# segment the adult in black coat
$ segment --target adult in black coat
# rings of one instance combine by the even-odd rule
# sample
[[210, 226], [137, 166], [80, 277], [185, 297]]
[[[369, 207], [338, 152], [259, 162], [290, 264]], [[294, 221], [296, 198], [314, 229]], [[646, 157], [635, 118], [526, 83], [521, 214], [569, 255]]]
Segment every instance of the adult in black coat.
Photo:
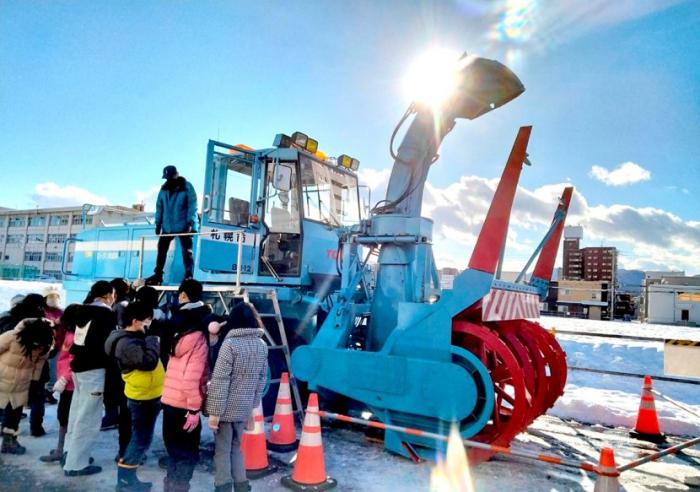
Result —
[[116, 314], [112, 310], [115, 298], [114, 288], [106, 281], [98, 281], [93, 286], [84, 306], [79, 313], [80, 319], [76, 326], [73, 344], [70, 351], [74, 356], [71, 365], [75, 386], [70, 415], [66, 444], [67, 454], [64, 467], [65, 476], [80, 476], [98, 473], [102, 470], [100, 466], [90, 464], [90, 452], [98, 437], [100, 420], [102, 413], [105, 372], [107, 361], [104, 351], [104, 345], [111, 332], [117, 328]]
[[165, 321], [151, 324], [154, 329], [149, 333], [160, 337], [161, 345], [161, 360], [166, 367], [172, 348], [179, 338], [185, 334], [195, 330], [200, 330], [206, 334], [207, 325], [214, 315], [210, 306], [202, 301], [203, 288], [201, 283], [193, 279], [186, 279], [181, 284], [178, 290], [178, 305], [171, 313], [171, 318]]
[[0, 334], [15, 328], [20, 321], [27, 318], [44, 318], [45, 300], [43, 296], [39, 294], [28, 294], [18, 303], [10, 309], [10, 311], [0, 318]]

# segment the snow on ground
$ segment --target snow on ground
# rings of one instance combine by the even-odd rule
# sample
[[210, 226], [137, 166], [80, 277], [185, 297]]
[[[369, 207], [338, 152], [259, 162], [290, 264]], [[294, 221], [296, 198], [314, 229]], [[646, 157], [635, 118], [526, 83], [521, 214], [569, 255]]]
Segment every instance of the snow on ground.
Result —
[[[601, 447], [609, 445], [614, 447], [618, 463], [624, 463], [655, 450], [655, 446], [629, 438], [628, 431], [633, 425], [640, 399], [641, 379], [570, 370], [565, 394], [548, 414], [541, 417], [512, 444], [514, 448], [552, 454], [574, 460], [596, 462]], [[380, 444], [368, 441], [360, 430], [324, 427], [323, 434], [327, 473], [339, 481], [339, 491], [428, 491], [432, 463], [416, 464], [385, 452]], [[27, 420], [22, 421], [20, 441], [29, 449], [25, 456], [0, 455], [0, 490], [105, 491], [114, 489], [116, 470], [113, 460], [117, 450], [117, 431], [101, 432], [92, 455], [105, 470], [97, 475], [78, 479], [64, 477], [59, 466], [40, 463], [37, 458], [55, 445], [57, 426], [55, 418], [56, 406], [48, 406], [45, 423], [48, 434], [41, 438], [28, 437]], [[525, 491], [593, 491], [595, 476], [581, 471], [509, 458], [497, 457], [478, 466], [472, 474], [479, 492]], [[663, 374], [663, 346], [660, 342], [602, 338], [558, 333], [558, 338], [568, 355], [569, 365], [625, 372]], [[683, 483], [685, 478], [700, 476], [700, 449], [691, 449], [681, 454], [643, 465], [637, 470], [624, 473], [620, 479], [625, 491], [689, 490]], [[655, 337], [700, 340], [700, 330], [670, 326], [543, 317], [540, 321], [546, 328]], [[663, 431], [673, 435], [700, 435], [700, 421], [663, 401], [656, 400]], [[165, 454], [158, 421], [154, 442], [145, 465], [138, 470], [142, 479], [154, 482], [154, 492], [162, 490], [163, 471], [157, 467], [157, 458]], [[656, 381], [654, 388], [700, 412], [700, 386]], [[10, 297], [17, 292], [40, 292], [47, 284], [0, 281], [0, 309], [7, 309]], [[205, 459], [196, 472], [192, 484], [192, 491], [212, 490], [211, 459]], [[278, 481], [292, 469], [282, 464], [277, 473], [253, 483], [253, 490], [283, 491]], [[209, 430], [203, 432], [203, 446], [210, 445], [213, 438]], [[683, 439], [671, 436], [671, 443], [676, 444]], [[291, 455], [277, 456], [289, 462]]]
[[10, 300], [17, 294], [23, 294], [36, 293], [43, 294], [44, 290], [50, 286], [58, 288], [62, 294], [62, 297], [65, 298], [65, 293], [63, 289], [62, 284], [56, 283], [25, 281], [16, 281], [0, 280], [0, 312], [4, 312], [10, 309]]
[[[326, 472], [338, 481], [337, 490], [350, 492], [429, 491], [430, 474], [433, 464], [429, 462], [416, 464], [385, 452], [380, 444], [368, 441], [360, 430], [331, 428], [323, 426]], [[113, 459], [117, 451], [117, 431], [101, 432], [92, 453], [96, 463], [103, 467], [103, 472], [93, 476], [76, 478], [64, 477], [58, 464], [43, 464], [37, 459], [55, 445], [57, 429], [54, 406], [48, 406], [45, 424], [48, 434], [40, 438], [29, 437], [26, 419], [22, 422], [20, 442], [29, 449], [24, 456], [0, 455], [0, 490], [23, 492], [27, 490], [107, 492], [113, 490], [116, 482], [116, 466]], [[656, 449], [653, 445], [629, 439], [625, 428], [614, 428], [563, 421], [554, 416], [542, 416], [513, 443], [513, 447], [565, 457], [571, 460], [596, 462], [601, 446], [614, 445], [618, 463], [624, 463]], [[528, 491], [593, 491], [595, 476], [582, 471], [511, 458], [497, 457], [472, 471], [477, 492]], [[682, 455], [666, 457], [662, 462], [650, 463], [637, 471], [624, 472], [620, 482], [627, 492], [688, 490], [683, 484], [685, 477], [699, 477], [700, 451], [691, 449]], [[158, 469], [157, 460], [166, 453], [161, 437], [159, 419], [153, 444], [147, 455], [147, 461], [139, 470], [140, 479], [154, 482], [154, 492], [162, 491], [163, 470]], [[252, 482], [253, 490], [276, 492], [287, 490], [280, 485], [280, 478], [291, 473], [291, 467], [279, 462], [277, 473]], [[191, 483], [193, 492], [208, 491], [214, 489], [210, 458], [204, 458], [197, 470]], [[206, 429], [203, 435], [203, 447], [211, 447], [213, 436]], [[292, 454], [275, 456], [289, 462]], [[673, 444], [681, 441], [676, 438], [672, 438]]]
[[[640, 399], [642, 382], [639, 378], [591, 373], [573, 369], [569, 371], [565, 393], [549, 413], [564, 418], [570, 418], [583, 422], [626, 427], [634, 427]], [[663, 375], [663, 342], [570, 335], [558, 333], [557, 338], [567, 354], [568, 365], [621, 372], [655, 375]], [[637, 337], [679, 338], [700, 341], [700, 329], [684, 327], [623, 322], [595, 321], [565, 318], [543, 317], [539, 322], [548, 329], [555, 328], [563, 330], [620, 334]], [[694, 418], [675, 406], [657, 397], [656, 406], [662, 431], [670, 434], [695, 436], [700, 434], [700, 419]], [[662, 381], [655, 381], [653, 385], [656, 390], [681, 403], [700, 414], [700, 386]]]

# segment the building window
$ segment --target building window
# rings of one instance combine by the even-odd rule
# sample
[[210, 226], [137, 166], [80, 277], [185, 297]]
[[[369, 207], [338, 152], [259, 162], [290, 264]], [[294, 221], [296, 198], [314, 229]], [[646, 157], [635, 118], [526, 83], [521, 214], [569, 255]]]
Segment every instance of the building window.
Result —
[[68, 253], [67, 262], [68, 263], [69, 263], [73, 262], [74, 258], [74, 251], [73, 253], [72, 251]]
[[27, 237], [27, 242], [30, 243], [39, 243], [44, 242], [44, 235], [42, 234], [28, 234]]
[[677, 298], [679, 302], [700, 302], [700, 293], [693, 293], [682, 292], [678, 293]]
[[30, 216], [28, 222], [29, 227], [42, 227], [46, 225], [46, 217], [44, 216]]
[[27, 262], [38, 262], [42, 260], [42, 253], [40, 252], [32, 252], [26, 251], [24, 257], [24, 261]]
[[21, 227], [26, 225], [26, 222], [25, 217], [10, 217], [9, 222], [9, 227]]
[[46, 259], [47, 262], [61, 262], [64, 256], [60, 253], [52, 252], [47, 252]]
[[0, 217], [0, 226], [4, 226], [5, 224], [5, 219], [4, 217]]
[[12, 234], [7, 236], [7, 244], [23, 244], [24, 242], [24, 235], [14, 235]]
[[61, 279], [62, 277], [62, 275], [60, 271], [46, 270], [44, 271], [44, 275], [51, 276], [57, 279]]
[[61, 244], [65, 242], [66, 238], [66, 234], [50, 234], [49, 233], [47, 242], [51, 244]]
[[68, 225], [69, 223], [70, 216], [68, 215], [55, 215], [50, 217], [50, 225], [53, 226], [61, 226]]
[[[77, 225], [79, 226], [83, 224], [83, 222], [82, 215], [74, 215], [71, 217], [71, 221], [72, 225]], [[93, 222], [93, 216], [87, 215], [85, 217], [85, 223], [86, 225], [94, 223]]]

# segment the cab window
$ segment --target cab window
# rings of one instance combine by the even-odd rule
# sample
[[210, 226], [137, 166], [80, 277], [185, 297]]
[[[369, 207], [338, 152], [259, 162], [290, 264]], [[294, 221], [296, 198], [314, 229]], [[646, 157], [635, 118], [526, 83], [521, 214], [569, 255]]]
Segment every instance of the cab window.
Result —
[[300, 272], [301, 244], [301, 229], [299, 195], [297, 169], [296, 162], [282, 163], [288, 164], [291, 169], [291, 186], [289, 191], [278, 190], [274, 188], [274, 168], [278, 161], [270, 160], [267, 164], [265, 184], [265, 203], [264, 222], [268, 232], [263, 240], [261, 248], [260, 269], [261, 275], [288, 276], [298, 276]]
[[359, 223], [359, 206], [357, 180], [355, 176], [324, 164], [302, 155], [301, 160], [302, 183], [302, 196], [304, 215], [306, 219], [324, 223], [334, 227]]
[[296, 166], [291, 165], [291, 189], [287, 191], [276, 190], [273, 185], [274, 162], [271, 161], [267, 167], [266, 192], [266, 201], [264, 221], [270, 232], [283, 233], [300, 233], [300, 217], [298, 196]]
[[223, 193], [212, 193], [212, 205], [209, 214], [209, 220], [216, 223], [243, 226], [247, 226], [249, 218], [251, 189], [252, 183], [252, 163], [248, 160], [241, 158], [215, 154], [213, 159], [215, 172], [213, 182], [215, 187], [223, 191]]

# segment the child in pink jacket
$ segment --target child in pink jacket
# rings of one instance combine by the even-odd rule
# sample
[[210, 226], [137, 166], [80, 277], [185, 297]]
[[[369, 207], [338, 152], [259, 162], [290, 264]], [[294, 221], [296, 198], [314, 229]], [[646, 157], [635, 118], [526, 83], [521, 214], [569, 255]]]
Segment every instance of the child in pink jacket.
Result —
[[201, 284], [193, 280], [185, 280], [179, 294], [180, 307], [166, 323], [164, 328], [174, 335], [167, 366], [163, 393], [161, 398], [163, 414], [163, 438], [168, 454], [168, 466], [164, 484], [164, 492], [187, 491], [196, 465], [199, 459], [199, 447], [201, 432], [200, 413], [206, 392], [206, 385], [208, 377], [208, 360], [209, 346], [205, 334], [207, 317], [211, 315], [211, 309], [201, 301]]
[[67, 307], [60, 320], [59, 328], [56, 332], [55, 346], [58, 350], [56, 369], [56, 381], [52, 391], [60, 393], [57, 411], [57, 417], [59, 424], [58, 442], [56, 449], [51, 450], [48, 455], [39, 457], [42, 462], [56, 462], [62, 459], [64, 452], [64, 443], [67, 430], [70, 408], [73, 394], [74, 386], [70, 364], [73, 358], [70, 349], [73, 344], [75, 325], [75, 318], [81, 305], [75, 304]]

